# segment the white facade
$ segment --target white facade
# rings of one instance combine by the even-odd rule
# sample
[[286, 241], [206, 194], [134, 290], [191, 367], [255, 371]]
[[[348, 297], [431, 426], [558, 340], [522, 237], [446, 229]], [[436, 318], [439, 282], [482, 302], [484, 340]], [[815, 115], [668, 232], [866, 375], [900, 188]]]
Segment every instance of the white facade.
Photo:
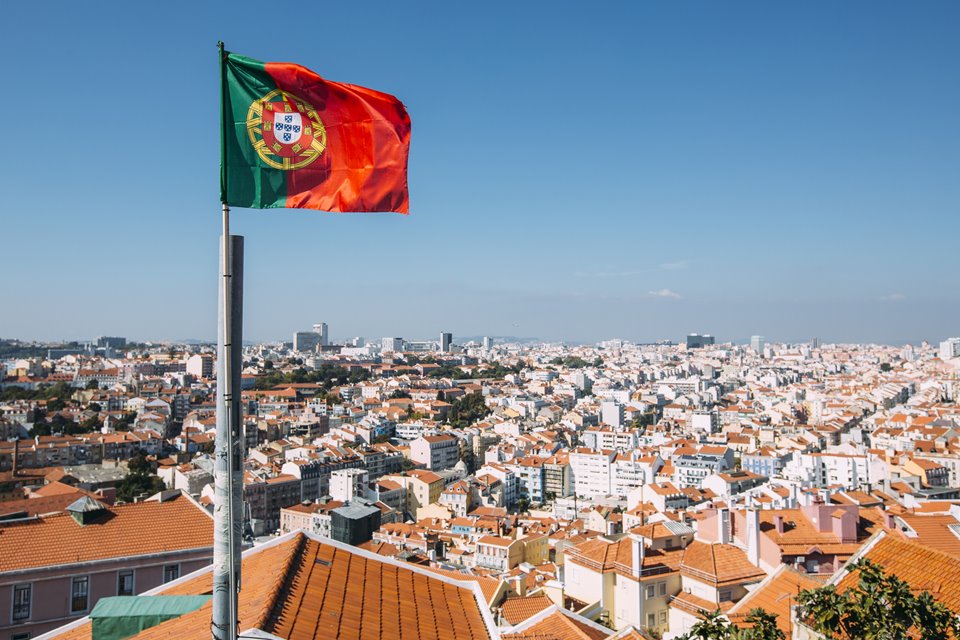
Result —
[[616, 454], [611, 450], [595, 451], [580, 449], [571, 452], [569, 457], [575, 492], [578, 496], [587, 497], [602, 497], [611, 494], [611, 466]]
[[941, 360], [945, 360], [960, 357], [960, 338], [954, 337], [941, 342], [939, 346], [939, 356]]
[[367, 493], [367, 487], [369, 483], [369, 475], [367, 470], [363, 469], [342, 469], [331, 472], [329, 483], [329, 492], [331, 497], [335, 500], [344, 502], [348, 502], [352, 500], [356, 497], [366, 497]]

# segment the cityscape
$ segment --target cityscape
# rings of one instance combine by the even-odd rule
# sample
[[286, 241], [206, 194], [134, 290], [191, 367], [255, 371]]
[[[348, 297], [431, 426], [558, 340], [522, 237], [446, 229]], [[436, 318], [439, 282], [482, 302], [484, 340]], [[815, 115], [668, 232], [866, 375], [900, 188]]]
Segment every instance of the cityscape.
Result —
[[[945, 598], [960, 561], [960, 338], [906, 346], [773, 342], [755, 334], [748, 344], [721, 343], [705, 332], [643, 345], [617, 339], [582, 345], [507, 342], [490, 337], [462, 342], [445, 330], [433, 340], [408, 341], [399, 336], [331, 342], [328, 324], [319, 322], [284, 341], [243, 347], [242, 389], [244, 586], [239, 601], [256, 618], [261, 582], [299, 573], [322, 557], [344, 572], [363, 562], [368, 580], [387, 571], [409, 574], [417, 599], [454, 584], [461, 592], [456, 609], [435, 608], [425, 638], [448, 622], [458, 637], [520, 637], [564, 624], [588, 637], [679, 637], [714, 610], [741, 627], [754, 607], [769, 613], [786, 637], [815, 630], [790, 611], [800, 592], [851, 580], [844, 568], [861, 559], [875, 561], [919, 591], [938, 583]], [[145, 593], [202, 596], [212, 541], [215, 352], [213, 344], [133, 343], [122, 337], [103, 337], [71, 346], [5, 340], [0, 411], [0, 536], [5, 548], [0, 593], [12, 612], [3, 629], [38, 637], [76, 619], [83, 624], [49, 637], [75, 637], [100, 597]], [[309, 613], [270, 620], [261, 629], [282, 638]], [[354, 593], [352, 572], [337, 598], [380, 598], [379, 594]], [[303, 585], [274, 606], [305, 607]], [[189, 602], [178, 623], [199, 625], [196, 602]], [[318, 638], [341, 622], [319, 618]]]
[[845, 0], [831, 3], [703, 0], [273, 3], [244, 0], [69, 3], [5, 3], [2, 186], [0, 312], [0, 640], [960, 640], [960, 107], [960, 4], [953, 0]]

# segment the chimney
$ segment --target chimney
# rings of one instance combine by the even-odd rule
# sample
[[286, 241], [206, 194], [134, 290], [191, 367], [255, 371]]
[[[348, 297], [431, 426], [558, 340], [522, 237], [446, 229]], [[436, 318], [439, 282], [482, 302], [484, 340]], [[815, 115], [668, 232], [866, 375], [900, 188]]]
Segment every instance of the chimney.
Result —
[[19, 466], [18, 457], [19, 459], [19, 436], [15, 439], [14, 448], [13, 458], [12, 465], [12, 477], [16, 478], [18, 474]]
[[641, 575], [645, 552], [644, 541], [642, 536], [633, 533], [630, 537], [632, 554], [631, 570], [632, 576], [639, 581]]
[[731, 540], [731, 530], [730, 513], [728, 509], [724, 507], [717, 509], [717, 514], [716, 518], [717, 522], [717, 542], [724, 544], [730, 544]]
[[890, 529], [896, 529], [896, 523], [894, 514], [885, 511], [884, 516], [885, 526]]
[[760, 538], [759, 511], [755, 509], [750, 509], [746, 511], [746, 543], [748, 560], [759, 568], [760, 554]]
[[774, 522], [777, 533], [781, 536], [784, 532], [784, 521], [783, 516], [778, 514], [774, 516]]

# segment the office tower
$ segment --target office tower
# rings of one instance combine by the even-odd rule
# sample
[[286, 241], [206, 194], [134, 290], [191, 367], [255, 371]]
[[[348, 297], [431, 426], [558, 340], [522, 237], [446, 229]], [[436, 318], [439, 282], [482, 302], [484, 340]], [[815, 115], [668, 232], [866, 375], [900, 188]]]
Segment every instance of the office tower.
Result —
[[381, 345], [381, 351], [385, 353], [392, 352], [403, 352], [403, 339], [399, 337], [383, 337]]
[[759, 335], [755, 335], [751, 337], [750, 345], [752, 349], [758, 354], [762, 354], [764, 350], [765, 342], [764, 336]]
[[492, 349], [493, 345], [493, 339], [490, 337], [484, 337], [483, 340], [483, 349], [488, 351]]
[[313, 329], [315, 333], [319, 334], [320, 338], [319, 345], [325, 346], [329, 344], [329, 340], [328, 325], [324, 322], [313, 325]]
[[443, 332], [440, 334], [439, 349], [441, 353], [449, 353], [452, 343], [452, 333], [447, 332]]
[[715, 344], [715, 339], [712, 335], [708, 334], [701, 335], [697, 333], [693, 333], [688, 335], [686, 339], [687, 349], [696, 349]]
[[320, 334], [313, 331], [302, 331], [293, 333], [293, 350], [301, 352], [306, 352], [315, 351], [320, 344]]
[[960, 357], [960, 338], [954, 337], [941, 342], [939, 346], [939, 356], [941, 360], [947, 360], [953, 358]]

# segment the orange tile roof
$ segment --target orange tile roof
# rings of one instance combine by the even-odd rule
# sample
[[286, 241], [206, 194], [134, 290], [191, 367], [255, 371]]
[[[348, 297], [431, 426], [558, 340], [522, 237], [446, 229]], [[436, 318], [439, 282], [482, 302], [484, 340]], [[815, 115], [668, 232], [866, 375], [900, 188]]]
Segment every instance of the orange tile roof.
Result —
[[[492, 620], [481, 606], [470, 583], [435, 577], [422, 569], [330, 541], [322, 541], [300, 531], [246, 553], [243, 561], [238, 613], [241, 631], [254, 628], [291, 640], [322, 638], [360, 640], [386, 638], [420, 638], [436, 640], [491, 639]], [[146, 630], [133, 637], [139, 640], [209, 638], [211, 607], [210, 602], [199, 609]], [[211, 592], [212, 573], [209, 568], [157, 592], [164, 595], [202, 594]], [[72, 640], [90, 640], [90, 627], [88, 623], [57, 638]]]
[[[900, 539], [881, 531], [875, 539], [867, 544], [863, 556], [880, 565], [885, 573], [895, 575], [909, 584], [914, 591], [929, 591], [934, 599], [942, 603], [955, 613], [960, 614], [960, 558], [939, 551], [916, 543]], [[857, 586], [859, 579], [859, 573], [843, 573], [836, 586], [839, 592]]]
[[586, 620], [574, 614], [566, 614], [560, 610], [556, 610], [533, 624], [525, 627], [518, 631], [505, 633], [501, 636], [503, 640], [603, 640], [611, 634], [613, 630], [602, 630], [590, 625]]
[[766, 576], [765, 572], [749, 562], [744, 551], [732, 545], [716, 543], [706, 543], [697, 540], [688, 545], [684, 551], [680, 565], [680, 574], [718, 586], [740, 583], [757, 582]]
[[[960, 539], [949, 527], [953, 526], [956, 530], [960, 524], [951, 514], [940, 514], [920, 515], [903, 513], [897, 516], [917, 533], [917, 537], [912, 540], [926, 546], [954, 556], [960, 558]], [[898, 530], [900, 536], [906, 535]]]
[[505, 620], [512, 626], [517, 625], [554, 604], [546, 595], [537, 595], [526, 597], [512, 597], [507, 599], [501, 606], [501, 612]]
[[759, 608], [777, 616], [777, 625], [787, 638], [792, 638], [791, 607], [796, 601], [795, 596], [801, 592], [823, 586], [810, 575], [796, 571], [783, 564], [777, 571], [765, 580], [758, 588], [747, 595], [728, 611], [727, 616], [733, 623], [742, 628], [749, 626], [744, 619], [753, 608]]
[[212, 518], [204, 509], [185, 496], [179, 496], [163, 502], [151, 501], [111, 507], [89, 524], [81, 526], [66, 512], [31, 520], [0, 523], [0, 572], [30, 569], [55, 565], [62, 565], [179, 550], [211, 548], [213, 543]]

